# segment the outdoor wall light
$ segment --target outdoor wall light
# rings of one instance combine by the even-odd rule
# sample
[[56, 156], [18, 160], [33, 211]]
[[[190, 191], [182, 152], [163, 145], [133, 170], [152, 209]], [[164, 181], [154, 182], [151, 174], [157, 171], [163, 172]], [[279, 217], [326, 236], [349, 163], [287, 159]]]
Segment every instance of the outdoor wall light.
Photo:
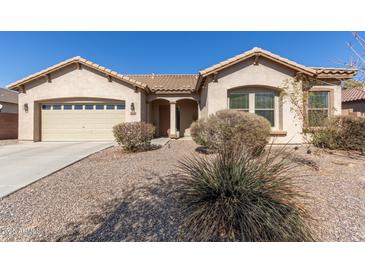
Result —
[[29, 103], [25, 103], [23, 106], [24, 111], [27, 113], [29, 109], [28, 104]]

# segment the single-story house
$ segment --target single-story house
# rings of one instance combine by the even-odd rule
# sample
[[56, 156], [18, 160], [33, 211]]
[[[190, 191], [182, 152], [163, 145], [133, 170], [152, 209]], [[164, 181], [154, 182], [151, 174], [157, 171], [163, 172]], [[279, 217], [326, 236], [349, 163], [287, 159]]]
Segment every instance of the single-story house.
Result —
[[16, 139], [18, 135], [18, 92], [2, 88], [0, 88], [0, 139]]
[[361, 86], [357, 86], [343, 90], [342, 97], [342, 109], [347, 109], [352, 111], [353, 112], [358, 112], [365, 113], [365, 85], [359, 85]]
[[307, 67], [260, 48], [254, 48], [239, 55], [205, 69], [196, 74], [182, 75], [175, 74], [163, 75], [152, 74], [140, 75], [123, 75], [80, 57], [72, 58], [8, 85], [8, 88], [19, 92], [19, 140], [30, 141], [112, 140], [112, 126], [121, 122], [144, 121], [154, 124], [157, 129], [157, 135], [175, 138], [189, 135], [189, 129], [192, 122], [197, 119], [207, 117], [219, 110], [230, 108], [251, 112], [266, 117], [272, 125], [272, 133], [277, 143], [302, 143], [302, 123], [293, 110], [290, 100], [284, 100], [280, 93], [283, 83], [289, 83], [288, 90], [294, 92], [294, 81], [299, 76], [314, 79], [318, 82], [308, 90], [321, 102], [320, 106], [308, 106], [306, 111], [319, 112], [329, 115], [341, 115], [341, 80], [352, 78], [357, 73], [354, 69], [320, 68]]

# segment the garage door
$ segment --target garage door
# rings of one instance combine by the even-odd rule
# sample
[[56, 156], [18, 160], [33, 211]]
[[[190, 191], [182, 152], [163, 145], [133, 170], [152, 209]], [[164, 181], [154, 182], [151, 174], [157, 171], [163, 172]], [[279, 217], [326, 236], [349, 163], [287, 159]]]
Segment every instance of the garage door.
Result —
[[86, 141], [101, 140], [113, 140], [112, 127], [117, 124], [125, 121], [125, 103], [77, 103], [73, 104], [67, 103], [55, 103], [51, 104], [41, 104], [41, 135], [42, 141], [77, 141], [82, 140]]

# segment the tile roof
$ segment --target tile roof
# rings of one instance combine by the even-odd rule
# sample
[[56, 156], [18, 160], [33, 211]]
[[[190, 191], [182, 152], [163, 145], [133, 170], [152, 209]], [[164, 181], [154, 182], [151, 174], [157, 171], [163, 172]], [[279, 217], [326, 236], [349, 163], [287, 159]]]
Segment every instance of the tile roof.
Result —
[[320, 78], [326, 78], [331, 77], [344, 79], [342, 78], [351, 78], [356, 75], [357, 70], [355, 69], [335, 68], [319, 68], [313, 67], [313, 68], [316, 72], [317, 77]]
[[152, 92], [161, 93], [190, 93], [195, 91], [196, 84], [198, 79], [198, 74], [180, 74], [182, 75], [176, 74], [149, 74], [145, 75], [125, 75], [130, 78], [146, 84]]
[[297, 63], [288, 59], [282, 57], [276, 54], [274, 54], [266, 50], [256, 47], [254, 47], [254, 48], [243, 53], [235, 56], [210, 67], [200, 71], [201, 76], [206, 76], [216, 71], [224, 68], [244, 60], [252, 57], [256, 55], [260, 56], [264, 56], [270, 59], [273, 59], [279, 62], [284, 64], [295, 68], [299, 70], [307, 73], [312, 75], [315, 74], [315, 70], [313, 69]]
[[197, 87], [199, 88], [205, 77], [215, 72], [254, 56], [262, 56], [292, 68], [303, 73], [320, 78], [330, 78], [347, 79], [351, 78], [356, 74], [356, 70], [352, 69], [332, 68], [315, 68], [307, 67], [260, 48], [256, 47], [252, 49], [220, 63], [203, 70], [198, 74], [172, 74], [160, 75], [151, 74], [139, 75], [123, 75], [78, 56], [69, 59], [36, 73], [8, 85], [7, 88], [12, 89], [17, 89], [22, 85], [73, 63], [79, 63], [83, 65], [97, 70], [105, 74], [143, 89], [148, 92], [163, 93], [190, 93], [195, 91]]
[[0, 88], [0, 103], [3, 102], [17, 104], [18, 102], [18, 92], [6, 89]]
[[16, 87], [26, 83], [40, 77], [59, 69], [69, 65], [73, 63], [79, 63], [88, 67], [92, 68], [123, 81], [135, 86], [146, 89], [147, 85], [118, 73], [102, 66], [88, 60], [79, 56], [75, 57], [71, 58], [52, 66], [33, 74], [22, 79], [7, 85], [7, 88], [12, 89], [16, 88]]
[[361, 85], [363, 86], [358, 86], [343, 90], [342, 95], [342, 102], [356, 101], [359, 100], [365, 100], [365, 85]]

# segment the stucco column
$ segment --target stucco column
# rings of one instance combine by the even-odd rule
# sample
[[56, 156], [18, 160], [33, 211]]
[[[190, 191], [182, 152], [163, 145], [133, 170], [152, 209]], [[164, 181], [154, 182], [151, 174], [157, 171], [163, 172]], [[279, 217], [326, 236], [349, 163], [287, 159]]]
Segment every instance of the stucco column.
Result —
[[177, 138], [176, 129], [176, 102], [170, 102], [170, 130], [169, 137], [172, 138]]
[[149, 101], [147, 101], [146, 104], [146, 121], [147, 123], [151, 123], [150, 115], [150, 111], [151, 105]]

